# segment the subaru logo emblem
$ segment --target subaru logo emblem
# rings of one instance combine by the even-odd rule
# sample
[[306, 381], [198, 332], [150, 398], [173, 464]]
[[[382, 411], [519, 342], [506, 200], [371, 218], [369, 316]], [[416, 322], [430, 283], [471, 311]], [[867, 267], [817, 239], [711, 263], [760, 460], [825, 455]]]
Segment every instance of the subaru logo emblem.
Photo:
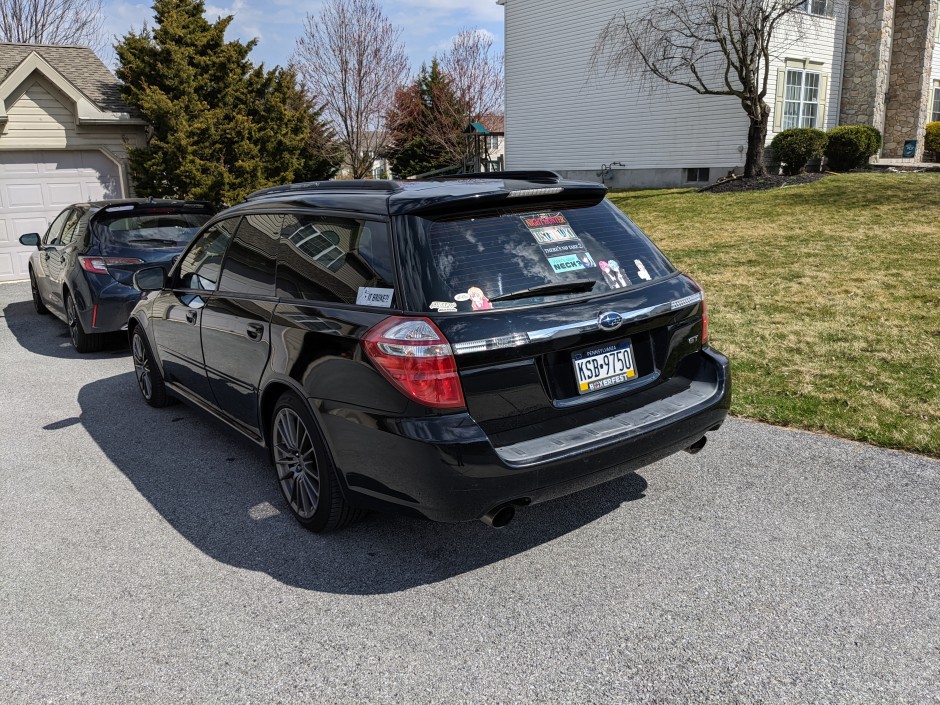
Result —
[[621, 315], [615, 312], [606, 312], [599, 315], [598, 320], [598, 324], [601, 329], [608, 331], [612, 331], [617, 329], [621, 326], [623, 319]]

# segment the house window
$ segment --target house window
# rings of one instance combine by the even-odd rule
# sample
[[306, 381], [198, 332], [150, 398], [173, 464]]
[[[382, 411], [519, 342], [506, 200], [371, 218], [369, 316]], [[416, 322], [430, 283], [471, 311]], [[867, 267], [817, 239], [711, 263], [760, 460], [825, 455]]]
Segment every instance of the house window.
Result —
[[832, 12], [833, 0], [806, 0], [803, 4], [801, 9], [805, 12], [809, 14], [825, 16], [831, 16]]
[[794, 69], [787, 69], [786, 74], [786, 81], [784, 99], [784, 112], [782, 124], [783, 129], [802, 127], [817, 127], [819, 103], [820, 73]]
[[935, 86], [933, 93], [933, 99], [932, 114], [931, 121], [940, 121], [940, 86]]
[[686, 182], [709, 182], [709, 178], [710, 172], [709, 168], [686, 168]]

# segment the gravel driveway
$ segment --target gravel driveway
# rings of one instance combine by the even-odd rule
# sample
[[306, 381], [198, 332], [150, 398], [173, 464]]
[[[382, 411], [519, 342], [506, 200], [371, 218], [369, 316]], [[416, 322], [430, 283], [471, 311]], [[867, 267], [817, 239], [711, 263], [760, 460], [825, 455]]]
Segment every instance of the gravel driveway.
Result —
[[64, 323], [34, 314], [26, 284], [0, 285], [0, 437], [3, 453], [0, 495], [0, 703], [145, 703], [771, 703], [940, 703], [940, 461], [738, 420], [730, 420], [699, 455], [677, 455], [626, 479], [522, 511], [505, 531], [480, 524], [447, 525], [376, 515], [345, 531], [320, 537], [302, 530], [289, 516], [262, 450], [185, 404], [153, 411], [139, 399], [128, 351], [119, 345], [100, 354], [80, 357], [71, 350]]

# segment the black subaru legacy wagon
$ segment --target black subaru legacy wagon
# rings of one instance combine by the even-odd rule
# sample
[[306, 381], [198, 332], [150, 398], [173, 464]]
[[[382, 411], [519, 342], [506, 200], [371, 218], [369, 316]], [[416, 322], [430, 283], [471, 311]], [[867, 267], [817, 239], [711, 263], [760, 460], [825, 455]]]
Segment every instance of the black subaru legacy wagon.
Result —
[[709, 346], [705, 296], [694, 280], [677, 271], [641, 231], [606, 199], [603, 185], [564, 180], [552, 172], [505, 172], [416, 181], [317, 182], [265, 189], [215, 216], [169, 271], [157, 266], [136, 272], [135, 283], [145, 293], [128, 322], [136, 375], [145, 401], [158, 408], [177, 396], [205, 409], [270, 450], [280, 487], [297, 520], [315, 532], [338, 528], [370, 509], [398, 511], [446, 522], [481, 519], [496, 527], [509, 523], [516, 509], [619, 477], [682, 449], [697, 451], [725, 419], [731, 398], [728, 360]]

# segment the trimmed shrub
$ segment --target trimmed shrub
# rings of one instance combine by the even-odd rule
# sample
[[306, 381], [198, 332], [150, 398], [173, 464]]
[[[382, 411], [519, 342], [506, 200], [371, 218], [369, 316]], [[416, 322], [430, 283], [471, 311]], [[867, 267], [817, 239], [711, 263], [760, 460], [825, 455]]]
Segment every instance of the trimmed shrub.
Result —
[[869, 125], [846, 125], [833, 128], [828, 132], [828, 142], [825, 152], [830, 169], [839, 171], [862, 167], [867, 165], [869, 158], [878, 152], [882, 143], [882, 136], [879, 130]]
[[927, 123], [925, 131], [924, 146], [925, 151], [934, 153], [934, 160], [940, 160], [940, 121]]
[[811, 159], [822, 157], [827, 144], [827, 135], [824, 131], [814, 128], [791, 128], [778, 133], [771, 142], [771, 146], [775, 159], [782, 163], [785, 175], [795, 175], [803, 172], [807, 162]]

